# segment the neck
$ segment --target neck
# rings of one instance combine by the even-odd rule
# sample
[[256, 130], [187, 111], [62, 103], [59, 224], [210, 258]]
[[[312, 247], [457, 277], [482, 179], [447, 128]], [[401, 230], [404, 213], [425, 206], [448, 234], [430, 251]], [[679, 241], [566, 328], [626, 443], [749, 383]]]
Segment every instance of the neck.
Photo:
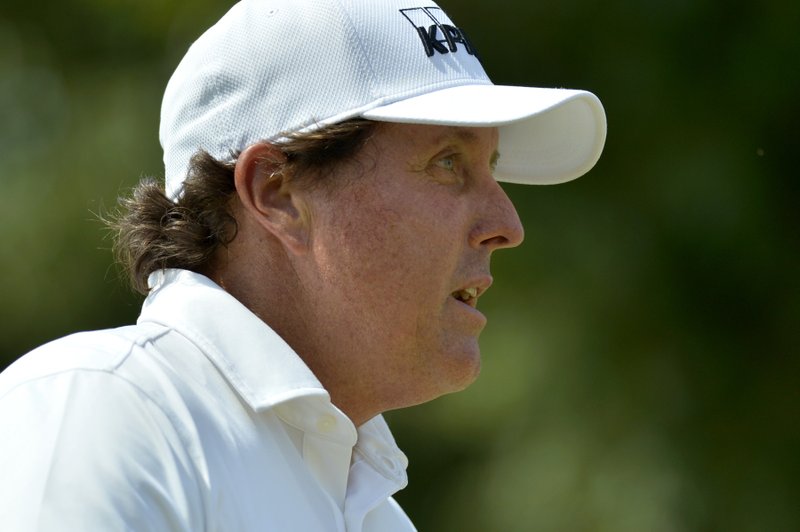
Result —
[[244, 305], [283, 338], [301, 358], [329, 393], [334, 404], [341, 409], [357, 427], [383, 411], [375, 401], [380, 396], [373, 392], [366, 377], [370, 373], [361, 371], [359, 351], [341, 340], [349, 336], [346, 327], [336, 327], [334, 315], [337, 311], [325, 305], [314, 304], [320, 299], [313, 296], [315, 287], [305, 282], [283, 248], [274, 242], [267, 246], [261, 241], [260, 253], [239, 254], [234, 244], [224, 251], [224, 256], [214, 261], [208, 276]]

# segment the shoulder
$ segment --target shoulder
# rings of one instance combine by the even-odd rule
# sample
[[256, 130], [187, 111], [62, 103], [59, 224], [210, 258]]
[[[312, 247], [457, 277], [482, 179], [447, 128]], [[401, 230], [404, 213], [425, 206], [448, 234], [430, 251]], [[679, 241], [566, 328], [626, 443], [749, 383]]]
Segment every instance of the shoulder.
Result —
[[[136, 327], [76, 334], [47, 344], [27, 354], [0, 375], [0, 425], [13, 428], [13, 433], [0, 440], [0, 468], [4, 473], [0, 486], [0, 498], [12, 503], [0, 513], [0, 529], [28, 529], [31, 522], [44, 529], [150, 529], [188, 530], [201, 528], [203, 512], [197, 470], [175, 417], [153, 398], [146, 387], [131, 378], [129, 364], [142, 365], [147, 344], [161, 335], [157, 330]], [[136, 486], [136, 497], [130, 497], [132, 484]]]
[[[138, 412], [144, 417], [161, 417], [160, 411], [165, 410], [160, 401], [153, 399], [150, 390], [157, 387], [148, 384], [164, 373], [157, 368], [145, 368], [148, 364], [153, 367], [147, 345], [163, 334], [163, 330], [152, 327], [131, 326], [122, 328], [78, 333], [45, 344], [23, 356], [0, 374], [0, 422], [17, 427], [25, 427], [33, 432], [53, 430], [77, 419], [80, 426], [90, 426], [100, 419], [108, 422], [124, 412], [132, 419], [138, 419], [131, 413]], [[147, 380], [138, 377], [149, 373]]]
[[34, 430], [48, 430], [47, 425], [62, 426], [67, 418], [79, 418], [86, 424], [103, 419], [105, 433], [111, 438], [114, 432], [107, 429], [124, 411], [129, 417], [126, 425], [121, 427], [123, 437], [135, 420], [153, 430], [178, 433], [186, 446], [194, 442], [191, 438], [194, 413], [191, 407], [195, 405], [193, 390], [186, 383], [191, 368], [204, 369], [197, 362], [203, 359], [202, 353], [195, 346], [167, 327], [156, 324], [141, 324], [114, 329], [77, 333], [43, 345], [20, 358], [0, 375], [0, 423], [13, 419]]
[[118, 371], [134, 352], [167, 332], [165, 328], [153, 325], [138, 325], [112, 329], [77, 333], [45, 344], [24, 355], [0, 374], [0, 400], [15, 388], [42, 379], [46, 379], [61, 374], [77, 372], [99, 372], [111, 375]]

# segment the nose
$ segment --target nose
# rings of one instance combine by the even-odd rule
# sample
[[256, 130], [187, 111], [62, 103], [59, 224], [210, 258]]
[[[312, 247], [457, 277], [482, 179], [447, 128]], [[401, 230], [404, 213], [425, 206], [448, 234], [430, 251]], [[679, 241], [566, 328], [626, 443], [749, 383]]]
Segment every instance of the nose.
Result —
[[488, 248], [489, 252], [499, 249], [516, 247], [521, 244], [524, 238], [524, 230], [516, 209], [504, 190], [496, 180], [492, 177], [482, 189], [477, 198], [476, 223], [470, 235], [470, 245], [475, 248]]

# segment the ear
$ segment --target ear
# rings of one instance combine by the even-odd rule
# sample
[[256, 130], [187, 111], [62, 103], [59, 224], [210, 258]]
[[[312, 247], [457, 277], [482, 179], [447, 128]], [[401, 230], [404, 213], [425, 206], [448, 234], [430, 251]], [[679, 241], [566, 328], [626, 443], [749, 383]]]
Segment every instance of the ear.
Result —
[[262, 227], [274, 236], [291, 252], [302, 253], [307, 250], [309, 232], [307, 216], [304, 216], [304, 204], [299, 192], [290, 186], [282, 172], [286, 159], [285, 154], [276, 146], [266, 143], [258, 143], [250, 146], [241, 153], [237, 159], [234, 176], [237, 194], [245, 211]]

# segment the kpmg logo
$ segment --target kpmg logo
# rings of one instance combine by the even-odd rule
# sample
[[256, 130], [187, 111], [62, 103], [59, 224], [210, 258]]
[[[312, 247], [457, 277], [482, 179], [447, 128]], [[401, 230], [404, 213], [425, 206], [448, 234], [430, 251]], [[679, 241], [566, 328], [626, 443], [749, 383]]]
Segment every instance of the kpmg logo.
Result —
[[399, 9], [403, 16], [413, 25], [421, 40], [428, 57], [432, 57], [436, 52], [443, 54], [458, 52], [458, 45], [462, 45], [468, 54], [477, 56], [477, 52], [463, 31], [451, 24], [444, 23], [440, 20], [446, 20], [446, 16], [442, 9], [437, 7], [419, 7], [415, 8]]

